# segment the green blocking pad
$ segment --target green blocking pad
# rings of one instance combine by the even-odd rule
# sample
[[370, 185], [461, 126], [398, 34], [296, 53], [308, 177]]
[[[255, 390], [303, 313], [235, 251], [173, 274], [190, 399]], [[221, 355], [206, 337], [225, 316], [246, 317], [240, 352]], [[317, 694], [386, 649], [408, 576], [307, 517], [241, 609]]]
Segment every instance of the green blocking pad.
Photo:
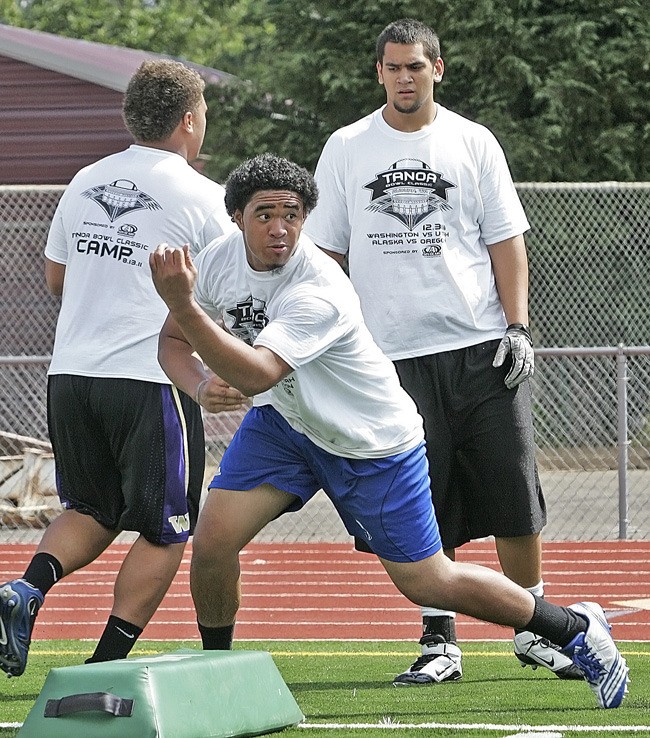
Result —
[[259, 651], [199, 651], [181, 650], [167, 654], [51, 669], [42, 690], [18, 734], [18, 738], [155, 738], [227, 738], [259, 735], [274, 732], [301, 722], [304, 717], [268, 652]]

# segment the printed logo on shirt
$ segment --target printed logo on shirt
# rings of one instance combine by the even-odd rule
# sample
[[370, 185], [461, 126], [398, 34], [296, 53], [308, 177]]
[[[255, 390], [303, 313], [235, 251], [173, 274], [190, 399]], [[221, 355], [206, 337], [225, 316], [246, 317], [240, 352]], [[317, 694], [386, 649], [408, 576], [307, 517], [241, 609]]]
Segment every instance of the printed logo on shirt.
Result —
[[266, 314], [266, 302], [249, 295], [245, 300], [237, 303], [236, 307], [226, 310], [226, 314], [233, 320], [226, 319], [226, 325], [231, 333], [251, 345], [264, 327], [268, 324], [269, 320]]
[[294, 396], [295, 390], [296, 380], [294, 375], [290, 374], [282, 380], [281, 379], [280, 385], [286, 394], [292, 397]]
[[83, 192], [82, 196], [94, 201], [105, 211], [111, 223], [126, 214], [134, 211], [146, 209], [151, 210], [162, 210], [161, 206], [151, 197], [138, 189], [131, 180], [121, 179], [106, 185], [95, 186]]
[[363, 186], [372, 192], [371, 202], [366, 209], [370, 211], [381, 212], [400, 221], [411, 231], [431, 214], [438, 211], [452, 209], [448, 202], [447, 190], [457, 186], [442, 177], [441, 173], [433, 171], [423, 160], [403, 159], [396, 162], [389, 168], [377, 174], [376, 179]]
[[118, 235], [126, 237], [131, 237], [136, 234], [138, 229], [135, 225], [131, 224], [121, 224], [118, 229]]

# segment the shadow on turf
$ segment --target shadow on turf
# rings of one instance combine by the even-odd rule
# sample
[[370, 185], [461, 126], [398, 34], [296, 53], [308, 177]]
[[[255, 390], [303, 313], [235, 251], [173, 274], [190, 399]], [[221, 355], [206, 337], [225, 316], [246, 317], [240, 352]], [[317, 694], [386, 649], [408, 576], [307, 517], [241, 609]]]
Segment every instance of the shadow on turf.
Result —
[[0, 693], [0, 703], [15, 702], [21, 702], [28, 701], [32, 702], [36, 700], [40, 693], [18, 693], [10, 694]]
[[[494, 678], [474, 679], [465, 679], [454, 682], [449, 682], [441, 684], [403, 687], [394, 687], [390, 679], [378, 681], [359, 680], [352, 682], [329, 681], [325, 682], [291, 682], [288, 686], [292, 692], [300, 692], [353, 689], [384, 689], [404, 691], [416, 691], [430, 689], [450, 689], [456, 684], [464, 685], [501, 684], [512, 682], [521, 683], [521, 677], [512, 676], [512, 677], [495, 676]], [[534, 681], [533, 677], [529, 681]]]

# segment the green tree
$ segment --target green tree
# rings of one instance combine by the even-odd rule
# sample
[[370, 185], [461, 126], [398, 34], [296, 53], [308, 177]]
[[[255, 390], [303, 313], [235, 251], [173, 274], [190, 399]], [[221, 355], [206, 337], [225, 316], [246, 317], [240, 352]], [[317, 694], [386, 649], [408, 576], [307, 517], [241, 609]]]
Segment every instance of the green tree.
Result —
[[438, 92], [439, 102], [491, 128], [502, 143], [517, 181], [555, 181], [650, 180], [650, 23], [645, 0], [545, 0], [403, 0], [293, 1], [277, 0], [0, 0], [0, 18], [5, 22], [74, 37], [165, 53], [229, 72], [240, 80], [228, 87], [207, 90], [211, 121], [204, 146], [207, 173], [220, 180], [241, 159], [268, 150], [285, 155], [312, 169], [329, 133], [378, 107], [384, 101], [383, 90], [376, 82], [374, 48], [377, 33], [391, 20], [411, 15], [433, 26], [440, 33], [447, 72]]
[[[500, 139], [517, 180], [548, 181], [644, 180], [650, 178], [650, 79], [650, 26], [643, 0], [623, 0], [613, 8], [609, 0], [459, 0], [452, 4], [437, 0], [364, 2], [355, 0], [342, 4], [330, 0], [297, 4], [283, 0], [268, 0], [250, 5], [249, 28], [265, 21], [271, 31], [252, 40], [240, 58], [239, 73], [256, 84], [232, 92], [229, 108], [220, 111], [222, 131], [211, 129], [209, 144], [216, 152], [228, 147], [228, 129], [238, 129], [237, 141], [229, 149], [238, 158], [270, 147], [312, 168], [327, 134], [377, 107], [384, 99], [374, 71], [374, 42], [381, 28], [397, 17], [412, 16], [429, 23], [440, 33], [447, 71], [438, 95], [439, 101], [460, 113], [489, 126]], [[258, 123], [239, 137], [256, 115]]]
[[0, 0], [0, 18], [2, 22], [73, 38], [140, 49], [182, 58], [195, 63], [220, 68], [219, 63], [225, 61], [235, 68], [249, 40], [267, 32], [267, 27], [246, 27], [244, 19], [255, 0], [238, 0], [227, 2], [210, 0]]
[[0, 22], [8, 25], [19, 26], [21, 17], [20, 9], [17, 5], [15, 0], [0, 0]]
[[333, 130], [352, 121], [381, 104], [383, 99], [382, 89], [376, 81], [374, 50], [376, 36], [405, 3], [376, 0], [372, 4], [359, 0], [353, 0], [344, 5], [329, 1], [292, 4], [279, 0], [268, 0], [253, 4], [245, 20], [247, 26], [268, 23], [269, 32], [249, 42], [240, 60], [239, 74], [253, 82], [246, 86], [232, 85], [229, 91], [214, 91], [221, 102], [212, 106], [221, 123], [209, 128], [204, 150], [216, 152], [205, 171], [218, 178], [224, 175], [224, 150], [229, 152], [228, 159], [239, 161], [248, 156], [268, 151], [287, 156], [313, 170], [326, 138]]
[[493, 2], [482, 0], [466, 4], [468, 13], [450, 15], [441, 31], [447, 46], [445, 54], [448, 70], [445, 100], [453, 108], [490, 126], [504, 144], [517, 180], [541, 181], [645, 180], [649, 177], [648, 160], [650, 137], [650, 27], [647, 9], [640, 0], [624, 0], [615, 7], [607, 0], [529, 0], [525, 2]]

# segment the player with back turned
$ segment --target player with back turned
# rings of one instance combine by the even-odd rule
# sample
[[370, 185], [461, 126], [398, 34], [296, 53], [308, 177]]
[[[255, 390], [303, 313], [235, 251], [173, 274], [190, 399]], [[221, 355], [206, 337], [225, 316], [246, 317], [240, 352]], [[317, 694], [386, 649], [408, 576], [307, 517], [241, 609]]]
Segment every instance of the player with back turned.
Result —
[[189, 166], [200, 151], [207, 123], [203, 81], [196, 72], [173, 60], [146, 61], [131, 79], [124, 98], [124, 120], [136, 143], [126, 150], [107, 157], [80, 171], [67, 186], [56, 211], [47, 240], [45, 274], [50, 291], [62, 298], [48, 380], [48, 425], [55, 458], [57, 490], [64, 510], [46, 530], [23, 577], [0, 586], [0, 667], [12, 677], [25, 671], [34, 620], [49, 589], [62, 578], [95, 560], [123, 530], [139, 533], [122, 562], [115, 583], [112, 610], [90, 662], [125, 658], [162, 600], [176, 572], [196, 519], [204, 472], [204, 436], [199, 401], [209, 411], [239, 407], [243, 396], [197, 365], [188, 395], [173, 387], [157, 362], [158, 335], [168, 310], [152, 287], [148, 256], [162, 239], [179, 239], [189, 242], [194, 253], [234, 227], [223, 206], [224, 189]]

